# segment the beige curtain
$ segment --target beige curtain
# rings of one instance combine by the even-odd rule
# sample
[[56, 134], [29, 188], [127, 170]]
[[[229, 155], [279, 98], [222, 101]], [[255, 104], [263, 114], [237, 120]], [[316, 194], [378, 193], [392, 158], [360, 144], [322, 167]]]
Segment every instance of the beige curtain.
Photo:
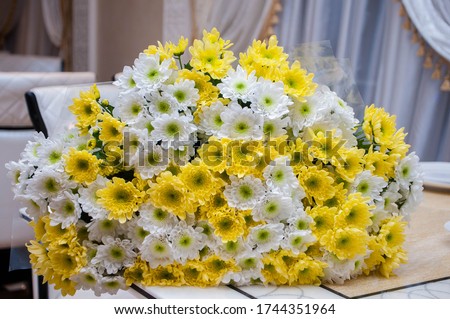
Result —
[[203, 29], [209, 30], [215, 27], [220, 31], [223, 38], [231, 40], [234, 44], [232, 48], [235, 54], [246, 50], [254, 39], [262, 39], [273, 33], [272, 27], [277, 21], [277, 14], [281, 9], [281, 5], [279, 0], [248, 0], [244, 1], [240, 0], [164, 0], [163, 21], [163, 41], [177, 41], [180, 36], [185, 36], [191, 40], [195, 38], [201, 38]]

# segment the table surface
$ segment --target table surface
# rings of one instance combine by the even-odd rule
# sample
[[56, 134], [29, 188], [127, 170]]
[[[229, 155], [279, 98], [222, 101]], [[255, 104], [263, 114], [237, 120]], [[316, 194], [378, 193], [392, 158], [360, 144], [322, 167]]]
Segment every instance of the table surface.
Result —
[[[207, 288], [187, 287], [140, 287], [136, 286], [112, 296], [104, 295], [102, 297], [123, 299], [136, 298], [162, 299], [166, 298], [177, 299], [237, 299], [241, 298], [260, 299], [297, 299], [301, 298], [312, 299], [357, 298], [395, 299], [404, 298], [417, 299], [421, 298], [436, 299], [450, 299], [450, 264], [446, 258], [450, 258], [450, 233], [444, 229], [444, 222], [440, 225], [441, 221], [450, 220], [450, 193], [428, 189], [424, 193], [424, 198], [417, 211], [411, 214], [410, 228], [407, 232], [405, 247], [410, 249], [410, 264], [401, 266], [396, 276], [386, 279], [373, 275], [348, 281], [343, 285], [279, 287], [249, 286], [243, 287], [223, 286]], [[433, 250], [436, 254], [430, 256], [427, 252], [427, 248], [414, 250], [415, 245], [422, 245], [427, 242], [416, 238], [420, 232], [414, 229], [426, 229], [430, 232], [437, 233], [432, 244]], [[421, 227], [419, 217], [428, 220], [431, 211], [441, 219], [433, 230], [428, 227]], [[438, 265], [441, 272], [434, 277], [430, 277], [431, 270], [418, 263], [424, 259], [430, 263]], [[73, 296], [64, 298], [97, 298], [94, 294], [88, 291], [79, 291]], [[59, 292], [50, 289], [49, 298], [63, 298]], [[422, 259], [420, 254], [427, 257]], [[443, 269], [441, 265], [445, 262]]]

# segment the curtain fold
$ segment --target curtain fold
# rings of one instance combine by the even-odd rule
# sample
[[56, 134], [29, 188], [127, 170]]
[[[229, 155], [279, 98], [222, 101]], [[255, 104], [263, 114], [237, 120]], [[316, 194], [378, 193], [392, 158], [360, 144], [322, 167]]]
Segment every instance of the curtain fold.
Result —
[[56, 47], [60, 47], [61, 45], [63, 33], [63, 17], [60, 2], [60, 0], [41, 0], [42, 4], [42, 14], [44, 22], [45, 27], [48, 35], [51, 41]]
[[220, 31], [223, 38], [227, 39], [231, 39], [234, 44], [232, 49], [236, 54], [246, 50], [251, 43], [253, 39], [257, 39], [266, 25], [266, 19], [269, 19], [273, 9], [274, 0], [248, 0], [244, 1], [240, 0], [164, 0], [163, 23], [163, 41], [177, 41], [181, 34], [191, 40], [194, 38], [201, 38], [203, 29], [209, 30], [215, 27]]
[[430, 79], [432, 70], [423, 68], [424, 58], [416, 55], [418, 44], [411, 44], [411, 34], [402, 29], [402, 18], [398, 15], [400, 3], [389, 0], [362, 0], [356, 1], [334, 0], [284, 0], [283, 9], [280, 15], [280, 22], [276, 30], [280, 43], [289, 53], [302, 43], [329, 40], [337, 58], [349, 58], [354, 77], [365, 104], [374, 104], [397, 116], [398, 127], [404, 127], [408, 133], [407, 140], [422, 159], [430, 161], [435, 160], [450, 161], [450, 93], [440, 91], [440, 81]]

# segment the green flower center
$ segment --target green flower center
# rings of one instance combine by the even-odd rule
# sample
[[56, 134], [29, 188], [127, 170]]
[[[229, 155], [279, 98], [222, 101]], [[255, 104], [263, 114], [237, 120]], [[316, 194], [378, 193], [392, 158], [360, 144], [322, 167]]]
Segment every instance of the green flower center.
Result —
[[358, 185], [357, 190], [363, 194], [365, 194], [369, 189], [369, 185], [367, 181], [363, 181]]
[[55, 164], [56, 163], [61, 159], [62, 153], [58, 151], [52, 151], [49, 156], [48, 158], [51, 164]]
[[166, 127], [166, 134], [170, 136], [171, 137], [173, 137], [180, 132], [180, 128], [178, 124], [176, 123], [168, 123]]
[[169, 113], [170, 109], [170, 104], [166, 101], [160, 101], [157, 106], [157, 110], [161, 113]]
[[178, 102], [182, 102], [186, 100], [186, 94], [185, 92], [181, 90], [178, 90], [174, 92], [174, 96], [177, 100]]
[[303, 103], [300, 108], [300, 114], [305, 117], [306, 116], [310, 114], [311, 110], [310, 106], [308, 105], [310, 104], [304, 103]]
[[259, 232], [258, 230], [257, 237], [256, 235], [258, 241], [261, 243], [264, 243], [269, 241], [270, 239], [270, 232], [266, 230], [260, 230]]
[[192, 243], [192, 238], [187, 235], [185, 235], [181, 237], [178, 242], [180, 246], [185, 247], [190, 247]]
[[157, 79], [159, 75], [159, 71], [157, 69], [154, 69], [150, 70], [147, 74], [148, 79], [152, 80], [156, 80]]
[[239, 122], [235, 124], [235, 131], [238, 133], [242, 134], [246, 133], [249, 129], [250, 127], [247, 122]]
[[167, 212], [159, 208], [158, 208], [154, 210], [153, 215], [154, 218], [159, 221], [163, 221], [167, 218], [168, 214]]
[[123, 260], [123, 259], [125, 256], [123, 249], [123, 248], [116, 246], [112, 246], [109, 251], [109, 255], [110, 255], [112, 259], [119, 261]]
[[296, 224], [296, 228], [299, 230], [304, 230], [308, 229], [308, 224], [307, 222], [303, 220], [298, 220]]
[[241, 199], [248, 200], [252, 198], [254, 193], [252, 189], [249, 185], [241, 185], [238, 192]]

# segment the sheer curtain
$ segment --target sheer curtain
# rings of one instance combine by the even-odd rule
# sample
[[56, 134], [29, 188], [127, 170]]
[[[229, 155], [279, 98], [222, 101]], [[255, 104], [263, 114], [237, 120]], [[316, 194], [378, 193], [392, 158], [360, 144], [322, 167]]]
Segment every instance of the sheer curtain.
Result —
[[389, 0], [360, 0], [356, 1], [336, 0], [285, 0], [276, 31], [280, 42], [288, 52], [303, 43], [329, 40], [337, 58], [349, 58], [354, 77], [364, 102], [385, 108], [388, 112], [397, 115], [398, 127], [404, 127], [409, 134], [407, 140], [423, 161], [450, 161], [450, 93], [440, 91], [441, 81], [431, 79], [432, 70], [423, 68], [423, 58], [416, 55], [418, 44], [411, 44], [411, 34], [402, 28], [402, 17], [398, 15], [400, 3]]

